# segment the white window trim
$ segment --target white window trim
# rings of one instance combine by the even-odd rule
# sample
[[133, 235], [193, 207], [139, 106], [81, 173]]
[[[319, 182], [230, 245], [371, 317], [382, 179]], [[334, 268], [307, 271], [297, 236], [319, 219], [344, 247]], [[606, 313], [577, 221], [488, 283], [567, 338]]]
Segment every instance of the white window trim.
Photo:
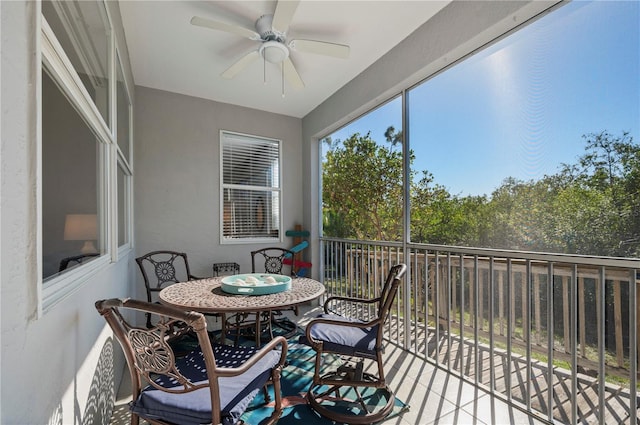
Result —
[[[37, 203], [37, 298], [37, 317], [40, 318], [62, 301], [70, 296], [98, 273], [120, 258], [124, 257], [133, 246], [133, 173], [131, 164], [133, 139], [133, 106], [129, 82], [125, 79], [125, 89], [129, 106], [129, 138], [130, 158], [124, 158], [120, 152], [116, 141], [117, 109], [114, 93], [116, 89], [116, 39], [108, 9], [100, 0], [96, 0], [105, 8], [110, 40], [109, 65], [109, 74], [111, 102], [110, 107], [110, 123], [106, 123], [42, 13], [39, 1], [36, 11], [38, 18], [36, 32], [39, 36], [36, 43], [36, 50], [40, 59], [36, 67], [36, 97], [37, 109], [36, 128], [37, 152], [36, 167], [37, 187], [36, 191]], [[104, 191], [97, 205], [101, 213], [104, 246], [107, 251], [98, 258], [44, 282], [42, 277], [43, 263], [42, 239], [43, 235], [42, 219], [42, 75], [45, 66], [70, 103], [80, 114], [96, 137], [96, 143], [102, 144], [101, 155], [96, 171], [102, 179], [107, 179], [101, 183]], [[117, 231], [118, 220], [117, 213], [117, 182], [118, 162], [121, 162], [130, 182], [125, 189], [125, 196], [128, 200], [127, 221], [128, 243], [118, 248]], [[106, 165], [109, 169], [106, 175], [103, 169]], [[120, 69], [125, 76], [124, 69]]]

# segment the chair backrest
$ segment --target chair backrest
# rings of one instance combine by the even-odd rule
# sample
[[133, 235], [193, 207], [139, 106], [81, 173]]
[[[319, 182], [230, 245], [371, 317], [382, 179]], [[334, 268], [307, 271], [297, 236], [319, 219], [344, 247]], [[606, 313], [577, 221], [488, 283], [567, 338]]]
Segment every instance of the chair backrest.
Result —
[[[263, 272], [275, 274], [287, 274], [291, 276], [295, 276], [293, 263], [294, 259], [294, 255], [293, 251], [284, 248], [274, 247], [270, 247], [257, 250], [251, 252], [252, 266], [252, 273], [258, 273]], [[288, 266], [289, 272], [285, 273]]]
[[152, 293], [159, 291], [170, 284], [192, 280], [192, 276], [189, 267], [187, 256], [185, 253], [170, 251], [154, 251], [137, 258], [136, 261], [141, 271], [144, 281], [146, 289], [148, 302], [153, 302]]
[[[96, 302], [95, 307], [111, 327], [125, 354], [131, 377], [133, 400], [136, 400], [145, 386], [150, 385], [159, 390], [167, 393], [178, 394], [188, 393], [201, 388], [210, 387], [213, 423], [220, 423], [219, 391], [215, 359], [207, 331], [205, 318], [201, 313], [183, 311], [168, 306], [129, 299], [110, 299]], [[194, 382], [191, 378], [184, 375], [176, 364], [179, 353], [175, 353], [169, 342], [176, 327], [182, 327], [186, 324], [195, 333], [204, 358], [206, 382]], [[149, 329], [134, 326], [124, 317], [136, 317], [128, 311], [138, 311], [154, 315], [155, 326]]]
[[392, 304], [397, 294], [399, 285], [406, 271], [406, 264], [398, 264], [391, 267], [388, 274], [384, 285], [379, 296], [378, 307], [378, 319], [380, 324], [385, 322], [390, 310]]
[[100, 253], [90, 253], [88, 254], [84, 254], [68, 257], [61, 260], [59, 267], [59, 273], [69, 268], [71, 268], [81, 264], [93, 258], [100, 256]]

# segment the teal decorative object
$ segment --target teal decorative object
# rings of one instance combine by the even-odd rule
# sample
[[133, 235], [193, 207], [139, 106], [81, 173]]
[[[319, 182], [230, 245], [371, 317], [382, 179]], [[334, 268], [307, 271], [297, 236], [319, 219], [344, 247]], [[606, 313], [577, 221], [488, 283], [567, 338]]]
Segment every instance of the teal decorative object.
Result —
[[283, 275], [263, 273], [252, 273], [248, 274], [241, 274], [224, 277], [221, 281], [221, 289], [227, 293], [241, 295], [261, 295], [272, 294], [286, 291], [291, 289], [291, 277]]

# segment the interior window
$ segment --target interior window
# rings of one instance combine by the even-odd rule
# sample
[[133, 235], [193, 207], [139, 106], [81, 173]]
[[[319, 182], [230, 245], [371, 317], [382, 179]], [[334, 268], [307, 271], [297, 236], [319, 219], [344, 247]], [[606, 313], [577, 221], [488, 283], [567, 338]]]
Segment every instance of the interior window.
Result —
[[45, 18], [81, 80], [89, 95], [94, 102], [106, 124], [110, 124], [109, 101], [110, 31], [106, 11], [102, 2], [94, 1], [49, 1], [42, 1], [42, 12]]
[[126, 174], [122, 164], [119, 161], [117, 175], [117, 194], [118, 200], [117, 204], [118, 218], [118, 246], [120, 247], [129, 243], [129, 229], [127, 215], [127, 211], [129, 211], [128, 192], [128, 188], [130, 185], [130, 176]]
[[130, 154], [131, 149], [130, 148], [131, 141], [130, 132], [130, 115], [131, 103], [128, 94], [127, 89], [122, 71], [120, 60], [118, 56], [117, 67], [116, 94], [117, 110], [117, 144], [121, 152], [123, 157], [129, 164], [131, 163]]
[[95, 258], [100, 254], [105, 252], [101, 226], [101, 201], [103, 190], [99, 164], [101, 160], [103, 146], [45, 70], [42, 74], [42, 228], [43, 280]]
[[280, 141], [222, 131], [221, 136], [221, 156], [222, 160], [221, 175], [222, 186], [221, 190], [222, 200], [221, 218], [222, 230], [221, 243], [262, 240], [280, 240], [281, 219], [280, 214]]

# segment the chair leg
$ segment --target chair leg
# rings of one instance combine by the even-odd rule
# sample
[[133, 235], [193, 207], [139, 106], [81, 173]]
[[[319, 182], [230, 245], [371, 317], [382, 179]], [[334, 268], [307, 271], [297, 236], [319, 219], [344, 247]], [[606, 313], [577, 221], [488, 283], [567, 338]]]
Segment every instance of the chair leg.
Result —
[[[272, 414], [268, 420], [264, 425], [272, 425], [277, 423], [280, 418], [282, 414], [282, 406], [281, 383], [280, 381], [281, 377], [281, 368], [279, 367], [272, 370], [272, 377], [271, 382], [273, 386], [274, 394], [274, 410]], [[264, 388], [266, 389], [266, 385]], [[264, 398], [267, 399], [267, 397]]]
[[360, 424], [370, 424], [378, 422], [387, 417], [391, 412], [395, 403], [395, 396], [388, 386], [380, 378], [363, 371], [363, 361], [359, 361], [356, 365], [341, 365], [337, 370], [318, 377], [319, 363], [320, 354], [316, 354], [316, 368], [314, 372], [314, 380], [307, 394], [307, 399], [311, 408], [320, 415], [337, 423]]

